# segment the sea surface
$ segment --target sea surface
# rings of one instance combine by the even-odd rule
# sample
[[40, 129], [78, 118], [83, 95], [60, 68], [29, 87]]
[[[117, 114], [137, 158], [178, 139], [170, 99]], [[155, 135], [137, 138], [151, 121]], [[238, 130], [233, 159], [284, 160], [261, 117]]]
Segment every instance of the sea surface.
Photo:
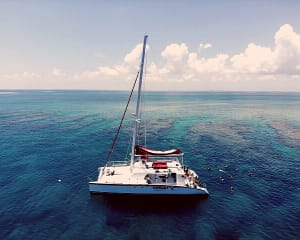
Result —
[[[149, 92], [144, 94], [143, 117], [147, 120], [145, 131], [141, 136], [147, 135], [147, 147], [164, 150], [172, 148], [180, 148], [185, 154], [185, 164], [197, 171], [201, 178], [207, 185], [210, 195], [207, 199], [200, 199], [192, 202], [179, 199], [169, 200], [169, 205], [159, 200], [153, 204], [140, 201], [112, 201], [108, 198], [100, 196], [90, 196], [88, 189], [88, 181], [97, 178], [97, 169], [104, 163], [122, 115], [129, 93], [125, 92], [93, 91], [8, 91], [0, 90], [0, 239], [28, 239], [32, 240], [53, 239], [172, 239], [300, 239], [300, 93], [259, 93], [217, 92], [175, 93]], [[130, 141], [134, 106], [130, 105], [117, 145], [112, 157], [113, 161], [128, 158], [128, 145]]]

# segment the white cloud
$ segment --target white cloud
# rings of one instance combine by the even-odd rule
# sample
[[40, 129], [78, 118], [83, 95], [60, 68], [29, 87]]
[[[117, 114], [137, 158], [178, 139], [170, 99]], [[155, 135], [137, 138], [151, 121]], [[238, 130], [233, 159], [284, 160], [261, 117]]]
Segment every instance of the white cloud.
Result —
[[219, 54], [216, 56], [212, 58], [203, 58], [199, 59], [196, 53], [191, 53], [190, 55], [189, 53], [188, 64], [189, 68], [199, 73], [208, 73], [212, 72], [221, 73], [226, 72], [226, 67], [225, 69], [226, 62], [229, 56], [225, 54]]
[[254, 43], [250, 43], [245, 50], [245, 51], [239, 54], [235, 55], [231, 58], [232, 68], [237, 72], [252, 73], [261, 74], [259, 73], [276, 74], [299, 74], [300, 72], [298, 67], [300, 63], [300, 35], [295, 32], [290, 24], [285, 24], [275, 33], [274, 42], [274, 48], [266, 47], [257, 45]]
[[274, 38], [275, 40], [275, 46], [274, 53], [276, 56], [276, 60], [277, 68], [278, 72], [282, 73], [291, 74], [300, 73], [298, 66], [299, 66], [300, 62], [300, 35], [295, 32], [294, 31], [292, 26], [288, 24], [285, 24], [277, 31]]
[[99, 74], [101, 74], [109, 76], [118, 76], [119, 74], [119, 70], [118, 72], [115, 68], [107, 67], [99, 67]]
[[170, 61], [178, 61], [182, 60], [186, 55], [187, 57], [188, 52], [188, 48], [186, 44], [184, 43], [178, 44], [174, 43], [169, 45], [163, 50], [165, 51], [162, 51], [161, 56]]
[[35, 73], [29, 72], [24, 72], [22, 73], [6, 74], [2, 76], [2, 78], [14, 81], [22, 81], [38, 79], [40, 78], [40, 75]]
[[[261, 46], [251, 41], [242, 52], [230, 56], [225, 53], [219, 53], [211, 57], [204, 57], [200, 54], [201, 50], [211, 48], [213, 44], [207, 43], [201, 43], [196, 51], [191, 51], [186, 43], [173, 43], [166, 46], [160, 55], [161, 59], [148, 62], [146, 72], [153, 84], [149, 89], [164, 90], [263, 90], [283, 90], [300, 91], [300, 35], [296, 33], [291, 25], [285, 24], [278, 29], [274, 36], [274, 46]], [[142, 45], [139, 44], [126, 54], [121, 63], [110, 66], [99, 66], [98, 68], [68, 75], [58, 68], [54, 68], [47, 76], [41, 76], [38, 74], [26, 72], [19, 74], [4, 75], [0, 77], [0, 88], [10, 88], [14, 84], [26, 88], [26, 83], [32, 86], [34, 85], [38, 88], [45, 79], [48, 79], [49, 88], [66, 88], [67, 84], [72, 88], [118, 89], [128, 89], [128, 81], [134, 79], [139, 67], [141, 54]], [[3, 85], [3, 78], [5, 82]]]
[[[136, 64], [140, 61], [142, 49], [142, 44], [138, 44], [133, 50], [124, 57], [124, 63], [127, 64], [131, 65], [132, 64]], [[146, 52], [149, 48], [149, 45], [146, 46]]]
[[[139, 44], [131, 50], [124, 58], [122, 63], [118, 65], [112, 66], [100, 66], [96, 71], [86, 72], [85, 71], [84, 77], [90, 78], [94, 78], [105, 79], [108, 77], [116, 77], [123, 76], [124, 79], [127, 79], [137, 72], [137, 71], [139, 67], [140, 57], [141, 59], [142, 44]], [[147, 45], [146, 50], [150, 47], [148, 46]]]
[[124, 63], [130, 64], [135, 63], [136, 63], [139, 58], [140, 60], [142, 48], [142, 44], [138, 44], [131, 52], [126, 55], [124, 59]]
[[39, 74], [31, 72], [23, 72], [21, 73], [5, 74], [1, 76], [0, 77], [0, 89], [31, 89], [38, 85], [41, 82], [42, 76]]
[[203, 48], [204, 49], [212, 48], [212, 44], [210, 43], [200, 43], [199, 46], [198, 51], [201, 52]]
[[271, 48], [265, 47], [260, 46], [253, 43], [250, 43], [247, 47], [244, 52], [239, 54], [235, 55], [230, 59], [232, 66], [233, 69], [238, 72], [261, 73], [265, 73], [272, 72], [276, 69], [275, 62], [275, 55]]

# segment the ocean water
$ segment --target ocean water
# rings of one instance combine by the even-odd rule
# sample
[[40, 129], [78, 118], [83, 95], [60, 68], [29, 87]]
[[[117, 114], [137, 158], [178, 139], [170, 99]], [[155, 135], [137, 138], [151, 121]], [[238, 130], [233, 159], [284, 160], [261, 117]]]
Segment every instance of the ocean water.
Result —
[[[133, 201], [116, 202], [101, 196], [90, 196], [88, 189], [88, 180], [97, 178], [97, 168], [103, 164], [111, 144], [128, 97], [127, 92], [81, 91], [0, 91], [0, 186], [0, 239], [162, 239], [300, 239], [300, 93], [225, 93], [211, 92], [189, 93], [169, 93], [149, 92], [144, 95], [144, 103], [148, 147], [161, 149], [180, 148], [185, 152], [185, 164], [195, 169], [206, 184], [210, 193], [209, 198], [186, 203], [182, 200], [175, 200], [169, 204], [157, 202], [152, 204]], [[130, 136], [132, 118], [129, 114], [125, 121], [118, 143], [112, 158], [117, 160], [126, 158]], [[130, 106], [129, 113], [134, 112], [134, 106]]]

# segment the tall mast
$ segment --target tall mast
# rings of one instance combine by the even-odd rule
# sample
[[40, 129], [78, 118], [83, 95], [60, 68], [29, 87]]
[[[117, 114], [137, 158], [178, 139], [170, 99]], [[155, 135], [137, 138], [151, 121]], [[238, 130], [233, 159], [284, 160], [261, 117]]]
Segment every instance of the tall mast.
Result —
[[130, 165], [133, 166], [134, 160], [135, 151], [136, 139], [138, 127], [138, 125], [140, 121], [140, 108], [141, 96], [142, 82], [144, 66], [144, 62], [146, 45], [147, 40], [148, 36], [146, 35], [145, 34], [144, 39], [142, 53], [142, 55], [140, 67], [139, 79], [138, 92], [136, 108], [134, 125], [133, 132], [132, 144], [131, 159]]

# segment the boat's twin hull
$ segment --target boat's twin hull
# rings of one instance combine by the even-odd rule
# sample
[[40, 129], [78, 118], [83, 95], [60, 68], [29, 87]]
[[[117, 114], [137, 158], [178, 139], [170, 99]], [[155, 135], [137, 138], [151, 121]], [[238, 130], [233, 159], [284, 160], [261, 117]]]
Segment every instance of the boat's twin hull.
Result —
[[89, 190], [91, 194], [111, 194], [144, 195], [197, 195], [205, 197], [209, 195], [208, 191], [204, 188], [192, 188], [179, 186], [159, 185], [144, 185], [122, 184], [105, 184], [94, 182], [89, 182]]

